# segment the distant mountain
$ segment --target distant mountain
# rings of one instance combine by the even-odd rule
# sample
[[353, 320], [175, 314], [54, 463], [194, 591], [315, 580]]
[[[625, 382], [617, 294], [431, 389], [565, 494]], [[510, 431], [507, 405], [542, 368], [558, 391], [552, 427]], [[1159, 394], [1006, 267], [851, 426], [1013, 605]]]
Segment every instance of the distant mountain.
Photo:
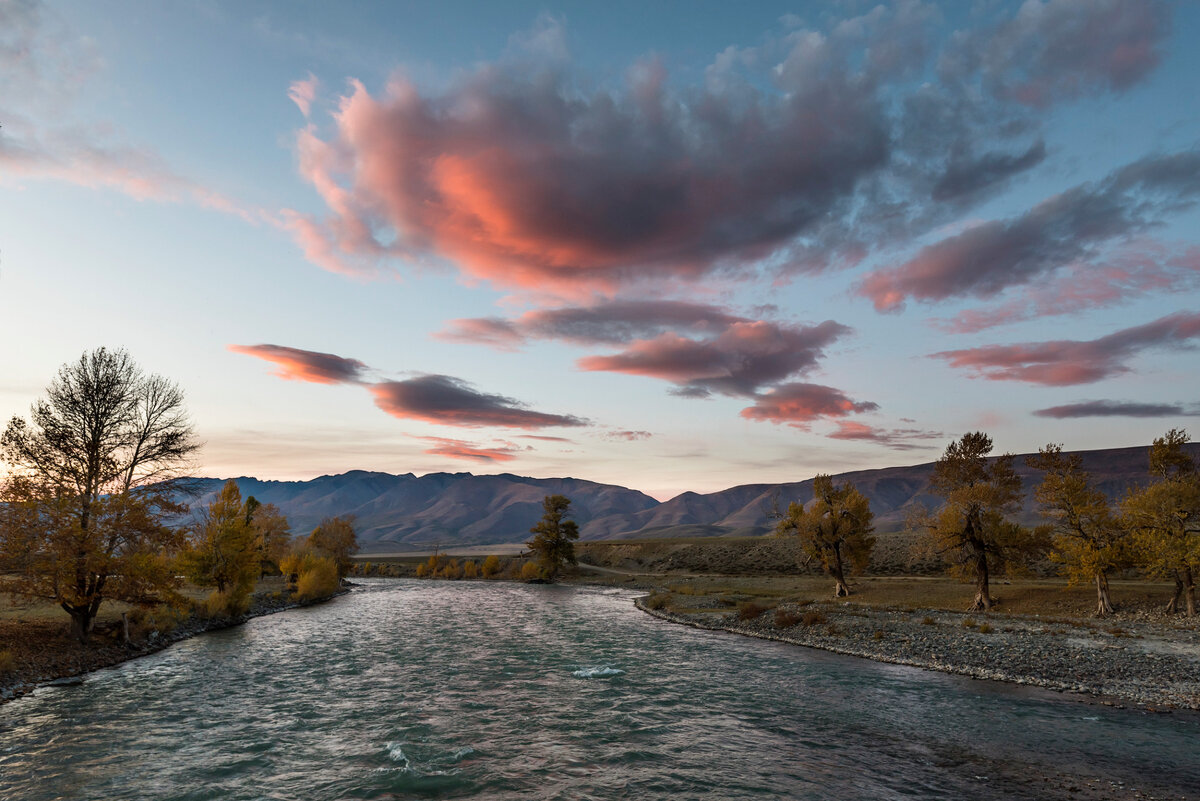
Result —
[[[560, 493], [570, 498], [572, 517], [580, 523], [583, 539], [605, 539], [766, 534], [772, 529], [771, 510], [785, 508], [789, 502], [811, 500], [811, 479], [793, 483], [744, 485], [709, 494], [686, 492], [662, 503], [636, 490], [572, 478], [536, 479], [507, 474], [478, 476], [468, 473], [438, 473], [421, 476], [355, 471], [301, 482], [262, 481], [246, 477], [235, 479], [243, 495], [277, 505], [288, 517], [296, 534], [308, 533], [325, 516], [355, 514], [363, 553], [409, 550], [434, 545], [490, 544], [525, 540], [540, 515], [543, 496]], [[851, 482], [870, 499], [879, 531], [900, 530], [913, 504], [937, 505], [940, 500], [929, 492], [933, 462], [920, 465], [851, 472], [835, 476], [836, 483]], [[1129, 487], [1147, 482], [1147, 446], [1080, 452], [1084, 466], [1110, 498], [1121, 498]], [[1021, 454], [1015, 465], [1024, 482], [1025, 501], [1018, 519], [1026, 524], [1039, 520], [1032, 492], [1040, 481], [1040, 472], [1027, 467]], [[188, 499], [196, 509], [210, 502], [225, 480], [204, 478], [188, 480]], [[1187, 446], [1200, 459], [1200, 443]]]

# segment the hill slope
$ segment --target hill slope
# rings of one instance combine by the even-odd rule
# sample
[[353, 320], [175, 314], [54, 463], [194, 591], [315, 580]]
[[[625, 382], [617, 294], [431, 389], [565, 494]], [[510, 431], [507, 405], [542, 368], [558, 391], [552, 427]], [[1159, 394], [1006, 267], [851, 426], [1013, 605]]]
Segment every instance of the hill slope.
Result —
[[[686, 492], [662, 503], [636, 490], [571, 478], [537, 479], [507, 474], [478, 476], [468, 473], [438, 473], [421, 476], [353, 471], [301, 482], [262, 481], [243, 477], [236, 480], [243, 494], [280, 507], [300, 535], [309, 532], [324, 516], [356, 514], [363, 553], [407, 550], [438, 544], [483, 544], [522, 541], [541, 514], [541, 499], [548, 494], [564, 494], [572, 500], [572, 516], [580, 523], [584, 540], [687, 536], [767, 534], [773, 527], [770, 512], [791, 502], [811, 500], [811, 479], [793, 483], [744, 485], [709, 494]], [[920, 465], [851, 472], [835, 476], [836, 483], [848, 481], [869, 497], [880, 532], [899, 530], [913, 504], [936, 506], [939, 500], [928, 491], [933, 462]], [[1110, 497], [1121, 498], [1128, 488], [1147, 481], [1147, 447], [1135, 447], [1081, 452], [1084, 466]], [[1041, 475], [1026, 466], [1022, 454], [1015, 463], [1024, 483], [1025, 501], [1018, 520], [1029, 524], [1039, 519], [1032, 495]], [[189, 492], [194, 508], [209, 503], [225, 479], [190, 479]], [[1187, 447], [1200, 459], [1200, 443]]]

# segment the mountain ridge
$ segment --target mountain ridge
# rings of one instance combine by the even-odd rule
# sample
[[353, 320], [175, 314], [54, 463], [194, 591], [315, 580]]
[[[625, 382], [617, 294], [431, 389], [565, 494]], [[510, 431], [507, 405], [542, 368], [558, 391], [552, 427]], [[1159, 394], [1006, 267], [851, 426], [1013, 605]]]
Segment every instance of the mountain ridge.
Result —
[[[652, 537], [767, 534], [773, 529], [772, 513], [791, 502], [811, 500], [812, 478], [794, 482], [744, 484], [711, 493], [684, 492], [663, 502], [628, 487], [571, 477], [535, 478], [508, 473], [480, 475], [469, 473], [391, 474], [378, 471], [351, 470], [341, 474], [328, 474], [306, 481], [282, 481], [243, 476], [234, 479], [243, 495], [277, 505], [290, 520], [294, 534], [306, 534], [326, 516], [355, 514], [363, 553], [412, 550], [433, 545], [483, 545], [524, 540], [540, 516], [543, 496], [562, 493], [572, 499], [571, 516], [580, 524], [582, 539], [624, 539]], [[899, 530], [914, 504], [937, 505], [940, 500], [929, 491], [932, 463], [851, 471], [833, 475], [835, 483], [851, 482], [870, 499], [879, 532]], [[1114, 499], [1149, 480], [1146, 445], [1077, 452], [1099, 488]], [[1018, 454], [1014, 464], [1023, 481], [1023, 505], [1015, 519], [1028, 525], [1039, 519], [1033, 495], [1041, 473], [1025, 465], [1026, 454]], [[192, 478], [177, 488], [194, 510], [205, 506], [228, 479]], [[1187, 449], [1200, 460], [1200, 443], [1191, 443]]]

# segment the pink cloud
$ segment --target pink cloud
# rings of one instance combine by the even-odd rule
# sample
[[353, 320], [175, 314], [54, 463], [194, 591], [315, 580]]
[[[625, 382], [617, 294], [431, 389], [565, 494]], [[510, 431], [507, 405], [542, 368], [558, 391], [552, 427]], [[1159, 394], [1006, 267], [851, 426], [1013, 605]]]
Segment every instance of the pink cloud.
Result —
[[274, 363], [279, 368], [271, 374], [284, 379], [325, 384], [360, 383], [368, 366], [357, 360], [344, 358], [333, 354], [309, 351], [279, 345], [262, 344], [258, 345], [227, 345], [230, 351], [251, 356]]
[[777, 424], [784, 423], [798, 428], [807, 429], [811, 423], [823, 418], [840, 418], [853, 414], [874, 411], [880, 407], [875, 402], [858, 402], [849, 398], [840, 390], [827, 386], [805, 383], [788, 383], [777, 387], [759, 396], [754, 406], [741, 410], [741, 416], [749, 420], [767, 421]]
[[425, 375], [401, 381], [387, 381], [373, 384], [368, 387], [380, 409], [396, 418], [417, 420], [442, 425], [474, 428], [491, 426], [527, 429], [562, 426], [584, 426], [587, 422], [574, 416], [541, 413], [529, 409], [514, 399], [480, 392], [462, 380], [442, 375]]
[[311, 108], [316, 96], [319, 85], [318, 79], [310, 72], [307, 78], [295, 81], [289, 86], [288, 96], [297, 106], [306, 119], [310, 116]]
[[422, 453], [469, 461], [488, 463], [507, 462], [515, 460], [518, 454], [529, 449], [519, 447], [512, 443], [502, 443], [493, 447], [487, 447], [456, 439], [423, 436], [414, 438], [431, 443], [431, 447], [425, 449]]
[[884, 429], [853, 421], [839, 420], [836, 431], [827, 435], [829, 438], [841, 440], [874, 442], [896, 450], [910, 450], [934, 447], [927, 444], [919, 444], [923, 440], [940, 439], [944, 436], [942, 432], [927, 431], [918, 429]]
[[931, 357], [943, 359], [954, 367], [970, 370], [975, 376], [991, 380], [1011, 380], [1050, 386], [1063, 386], [1090, 383], [1130, 371], [1127, 361], [1143, 350], [1154, 347], [1176, 349], [1188, 348], [1190, 341], [1200, 336], [1200, 313], [1179, 312], [1140, 326], [1124, 329], [1094, 340], [1081, 341], [1067, 340], [987, 346], [934, 353]]
[[605, 439], [611, 440], [630, 441], [638, 441], [648, 439], [654, 435], [651, 432], [642, 430], [624, 430], [620, 431], [614, 431], [608, 432], [603, 435]]

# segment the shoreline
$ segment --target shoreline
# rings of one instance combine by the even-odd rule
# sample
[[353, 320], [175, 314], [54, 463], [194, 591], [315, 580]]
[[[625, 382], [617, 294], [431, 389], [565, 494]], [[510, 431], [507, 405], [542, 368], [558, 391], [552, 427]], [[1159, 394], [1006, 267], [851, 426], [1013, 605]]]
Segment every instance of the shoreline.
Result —
[[35, 666], [25, 671], [15, 671], [0, 682], [0, 706], [47, 686], [69, 686], [84, 683], [88, 674], [159, 652], [174, 644], [205, 633], [236, 627], [252, 619], [267, 616], [291, 609], [323, 604], [349, 592], [349, 588], [344, 587], [330, 596], [309, 601], [278, 600], [269, 598], [258, 598], [253, 601], [249, 610], [240, 616], [202, 620], [194, 615], [169, 633], [164, 634], [156, 630], [144, 641], [128, 645], [96, 642], [73, 653], [70, 667], [65, 663]]
[[637, 609], [664, 621], [710, 631], [718, 631], [813, 648], [874, 661], [1057, 691], [1077, 701], [1117, 707], [1135, 706], [1150, 712], [1200, 709], [1200, 630], [1170, 629], [1144, 623], [1115, 625], [1109, 630], [1072, 621], [1043, 621], [992, 614], [975, 616], [990, 627], [963, 625], [974, 618], [967, 614], [928, 609], [903, 611], [844, 606], [838, 603], [814, 603], [791, 609], [784, 603], [779, 608], [813, 620], [782, 627], [774, 624], [772, 609], [750, 620], [739, 619], [736, 610], [703, 610], [673, 611], [647, 607], [647, 595], [634, 600]]

